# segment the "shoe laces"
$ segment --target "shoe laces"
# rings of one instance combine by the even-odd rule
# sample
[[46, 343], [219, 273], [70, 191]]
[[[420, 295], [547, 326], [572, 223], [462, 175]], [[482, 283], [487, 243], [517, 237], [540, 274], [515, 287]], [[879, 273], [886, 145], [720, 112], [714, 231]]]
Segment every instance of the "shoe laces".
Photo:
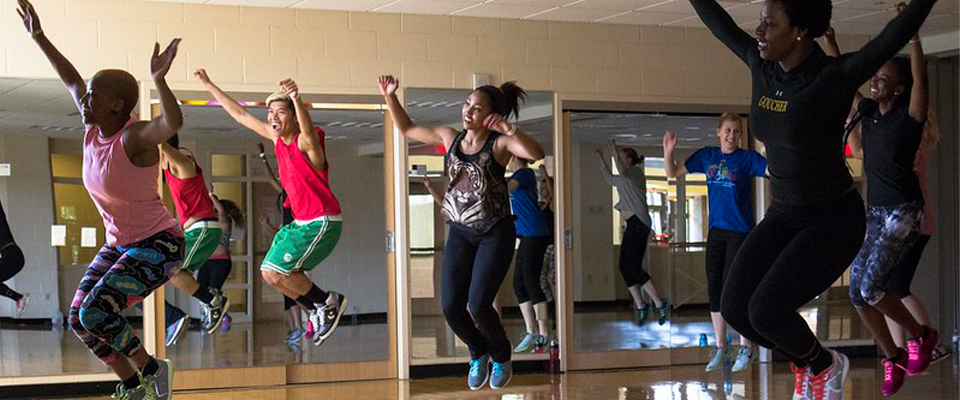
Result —
[[493, 376], [498, 377], [502, 376], [504, 373], [504, 368], [502, 363], [493, 362], [492, 374]]
[[813, 392], [813, 396], [811, 400], [821, 400], [824, 398], [825, 390], [827, 379], [829, 372], [832, 367], [830, 367], [822, 371], [821, 373], [816, 375], [809, 378], [812, 388]]
[[883, 364], [884, 366], [884, 380], [887, 381], [891, 381], [893, 380], [893, 376], [894, 361], [890, 360], [884, 360]]
[[334, 312], [337, 308], [335, 306], [327, 305], [325, 304], [318, 309], [318, 315], [320, 316], [319, 321], [319, 325], [321, 328], [327, 325], [328, 321], [328, 313]]
[[795, 385], [795, 394], [801, 395], [805, 392], [806, 388], [807, 378], [807, 372], [805, 368], [801, 368], [791, 363], [790, 367], [796, 378]]
[[472, 376], [476, 376], [480, 374], [480, 369], [484, 363], [483, 364], [484, 359], [476, 359], [470, 361], [470, 369], [469, 374]]
[[918, 361], [920, 358], [920, 340], [909, 340], [907, 344], [908, 348], [908, 359], [911, 361]]

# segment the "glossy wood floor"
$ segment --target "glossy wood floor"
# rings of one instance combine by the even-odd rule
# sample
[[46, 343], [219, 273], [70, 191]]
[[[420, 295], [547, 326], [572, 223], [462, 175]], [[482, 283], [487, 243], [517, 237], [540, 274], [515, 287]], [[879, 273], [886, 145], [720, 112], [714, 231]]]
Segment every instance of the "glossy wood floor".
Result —
[[[517, 375], [507, 388], [500, 390], [485, 389], [474, 392], [467, 390], [464, 378], [458, 377], [402, 381], [381, 381], [335, 384], [296, 386], [251, 390], [236, 390], [183, 393], [174, 393], [176, 400], [251, 399], [279, 399], [283, 400], [332, 399], [366, 400], [371, 399], [421, 400], [470, 399], [476, 400], [605, 399], [689, 400], [693, 399], [726, 400], [750, 399], [765, 400], [790, 399], [794, 381], [785, 363], [755, 365], [749, 372], [737, 374], [726, 372], [704, 373], [701, 366], [689, 366], [655, 369], [569, 373], [555, 376], [542, 374]], [[909, 377], [903, 390], [890, 399], [959, 399], [957, 365], [953, 358], [932, 366], [921, 376]], [[883, 372], [876, 359], [855, 359], [845, 386], [845, 400], [879, 399]], [[88, 399], [104, 400], [110, 397]]]

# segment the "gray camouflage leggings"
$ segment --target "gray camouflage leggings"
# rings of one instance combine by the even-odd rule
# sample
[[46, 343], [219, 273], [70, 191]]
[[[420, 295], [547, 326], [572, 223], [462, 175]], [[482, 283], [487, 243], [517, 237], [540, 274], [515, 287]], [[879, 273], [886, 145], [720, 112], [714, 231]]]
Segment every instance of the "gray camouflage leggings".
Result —
[[923, 215], [923, 203], [919, 201], [890, 206], [871, 206], [867, 209], [865, 238], [860, 250], [851, 267], [849, 296], [855, 307], [877, 304], [885, 294], [891, 274], [919, 236], [921, 222]]

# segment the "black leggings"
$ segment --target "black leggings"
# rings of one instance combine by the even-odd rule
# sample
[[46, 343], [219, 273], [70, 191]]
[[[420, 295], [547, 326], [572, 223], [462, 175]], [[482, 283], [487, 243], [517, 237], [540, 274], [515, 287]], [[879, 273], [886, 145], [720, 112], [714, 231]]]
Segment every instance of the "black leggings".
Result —
[[819, 342], [797, 310], [829, 288], [846, 270], [857, 254], [864, 237], [865, 227], [865, 214], [861, 197], [855, 189], [832, 201], [810, 206], [789, 206], [775, 201], [760, 224], [749, 234], [735, 258], [722, 292], [721, 311], [724, 318], [736, 331], [755, 343], [780, 352], [793, 360], [809, 362]]
[[709, 301], [709, 309], [712, 314], [720, 312], [721, 295], [724, 283], [737, 252], [748, 235], [748, 232], [738, 232], [725, 230], [717, 228], [710, 228], [708, 236], [705, 258], [707, 286]]
[[17, 301], [23, 296], [7, 286], [3, 283], [16, 275], [23, 269], [25, 262], [24, 256], [20, 248], [14, 243], [10, 243], [0, 251], [0, 296], [7, 297]]
[[516, 252], [516, 259], [514, 270], [513, 288], [519, 303], [531, 302], [536, 305], [547, 300], [541, 284], [541, 277], [545, 252], [551, 243], [552, 236], [534, 236], [532, 237], [520, 237], [520, 242]]
[[643, 285], [650, 281], [651, 277], [643, 268], [643, 262], [647, 247], [647, 243], [651, 231], [650, 227], [645, 224], [635, 215], [626, 220], [626, 227], [621, 241], [619, 265], [620, 271], [627, 287], [632, 287], [636, 285]]
[[931, 238], [931, 235], [920, 235], [915, 242], [903, 257], [898, 265], [892, 272], [889, 278], [887, 286], [887, 290], [902, 298], [912, 295], [910, 288], [925, 247]]
[[198, 272], [197, 281], [201, 284], [221, 291], [232, 270], [232, 260], [228, 258], [229, 259], [209, 259]]
[[[232, 269], [232, 261], [229, 259], [208, 259], [206, 263], [201, 267], [197, 275], [197, 281], [203, 286], [216, 289], [221, 290]], [[165, 300], [165, 319], [167, 328], [187, 313]]]
[[448, 324], [454, 332], [468, 347], [474, 360], [488, 353], [494, 361], [501, 363], [510, 360], [512, 349], [498, 314], [492, 304], [508, 271], [513, 257], [516, 235], [514, 224], [510, 218], [504, 218], [482, 235], [467, 228], [451, 224], [443, 253], [441, 283], [441, 297], [443, 313]]

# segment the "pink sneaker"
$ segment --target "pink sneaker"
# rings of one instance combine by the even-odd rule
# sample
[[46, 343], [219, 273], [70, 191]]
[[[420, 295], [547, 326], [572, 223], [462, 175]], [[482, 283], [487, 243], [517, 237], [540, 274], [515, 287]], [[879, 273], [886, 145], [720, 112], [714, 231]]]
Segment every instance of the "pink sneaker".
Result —
[[925, 326], [923, 335], [918, 338], [908, 340], [908, 359], [906, 371], [908, 375], [913, 376], [921, 373], [926, 370], [930, 363], [932, 358], [933, 352], [939, 342], [939, 335], [938, 331], [930, 327]]
[[883, 359], [884, 375], [884, 381], [882, 387], [882, 392], [885, 397], [893, 395], [903, 386], [906, 366], [908, 357], [905, 351], [901, 349], [898, 354], [894, 359]]

